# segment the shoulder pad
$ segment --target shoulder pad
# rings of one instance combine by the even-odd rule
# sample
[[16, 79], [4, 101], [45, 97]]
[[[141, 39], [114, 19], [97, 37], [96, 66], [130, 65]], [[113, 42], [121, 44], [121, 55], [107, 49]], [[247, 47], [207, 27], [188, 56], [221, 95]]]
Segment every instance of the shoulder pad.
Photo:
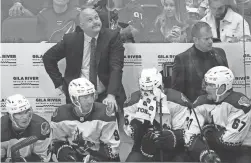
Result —
[[5, 115], [1, 117], [1, 142], [7, 141], [11, 139], [11, 134], [9, 126], [11, 125], [9, 125], [11, 121], [9, 117], [9, 115]]
[[73, 105], [71, 104], [67, 104], [63, 105], [55, 109], [54, 113], [52, 114], [51, 121], [56, 122], [60, 122], [66, 120], [74, 120], [73, 116], [72, 115]]
[[51, 130], [49, 122], [42, 117], [38, 116], [40, 115], [34, 114], [33, 113], [32, 119], [30, 123], [29, 134], [29, 136], [33, 136], [34, 135], [38, 137], [40, 139], [38, 140], [43, 140], [49, 137], [50, 136], [50, 132]]
[[240, 109], [243, 110], [243, 111], [245, 114], [249, 112], [251, 109], [251, 100], [243, 94], [238, 92], [234, 92], [234, 90], [223, 102], [229, 103], [230, 104], [236, 108], [236, 109]]
[[140, 98], [141, 98], [141, 94], [139, 90], [134, 92], [133, 92], [130, 97], [129, 99], [126, 99], [128, 100], [124, 103], [124, 107], [132, 106], [133, 105], [139, 102]]
[[176, 90], [172, 89], [165, 89], [164, 92], [166, 96], [168, 102], [169, 101], [170, 101], [181, 105], [186, 107], [191, 108], [192, 106], [192, 104], [188, 98], [182, 93]]
[[102, 103], [96, 102], [95, 101], [93, 111], [90, 116], [91, 116], [91, 120], [99, 120], [107, 122], [114, 121], [116, 121], [116, 117], [114, 116], [108, 116], [106, 113], [106, 107], [108, 106]]
[[214, 102], [207, 99], [207, 95], [202, 95], [200, 96], [195, 100], [193, 104], [193, 108], [197, 108], [195, 107], [205, 104], [214, 104]]

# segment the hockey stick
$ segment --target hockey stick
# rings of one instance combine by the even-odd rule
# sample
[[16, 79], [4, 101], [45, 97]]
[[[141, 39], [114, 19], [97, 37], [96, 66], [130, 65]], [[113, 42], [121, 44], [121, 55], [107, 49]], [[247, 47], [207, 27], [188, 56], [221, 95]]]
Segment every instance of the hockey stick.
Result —
[[38, 140], [37, 136], [31, 136], [21, 141], [16, 143], [16, 144], [11, 147], [11, 158], [13, 163], [13, 160], [16, 160], [14, 159], [20, 157], [20, 153], [18, 151], [23, 148], [34, 143]]
[[[157, 96], [156, 102], [157, 110], [156, 108], [157, 112], [159, 108], [160, 123], [160, 134], [162, 135], [163, 130], [163, 126], [162, 117], [163, 116], [162, 109], [162, 102], [161, 93], [160, 91], [159, 100]], [[160, 161], [163, 162], [163, 151], [164, 150], [160, 149]]]

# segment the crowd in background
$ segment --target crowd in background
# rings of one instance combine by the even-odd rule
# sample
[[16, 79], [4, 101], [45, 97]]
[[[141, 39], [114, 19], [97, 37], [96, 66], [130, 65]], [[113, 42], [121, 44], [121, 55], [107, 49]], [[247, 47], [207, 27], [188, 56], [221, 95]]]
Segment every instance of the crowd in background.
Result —
[[[27, 43], [34, 42], [50, 42], [54, 43], [60, 41], [63, 35], [74, 31], [79, 24], [78, 16], [80, 11], [84, 8], [94, 8], [98, 11], [104, 28], [119, 29], [124, 42], [149, 43], [186, 43], [192, 42], [191, 33], [191, 29], [194, 23], [201, 20], [207, 22], [211, 27], [213, 31], [214, 41], [229, 42], [238, 42], [243, 40], [250, 41], [251, 13], [251, 2], [248, 0], [225, 0], [224, 5], [216, 4], [211, 4], [206, 0], [117, 0], [1, 0], [1, 7], [2, 37], [1, 42], [23, 42]], [[244, 14], [244, 21], [242, 16]]]

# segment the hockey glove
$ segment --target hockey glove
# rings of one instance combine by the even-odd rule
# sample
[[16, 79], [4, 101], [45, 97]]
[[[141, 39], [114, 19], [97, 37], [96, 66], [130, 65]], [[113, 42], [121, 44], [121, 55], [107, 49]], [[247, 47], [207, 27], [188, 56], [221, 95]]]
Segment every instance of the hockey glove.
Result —
[[140, 121], [136, 119], [133, 119], [130, 124], [131, 126], [132, 134], [131, 136], [134, 141], [139, 141], [136, 139], [140, 139], [144, 136], [142, 134], [143, 130], [142, 132], [143, 128], [143, 123]]
[[160, 131], [155, 131], [155, 135], [157, 136], [153, 137], [153, 139], [155, 144], [158, 148], [163, 149], [171, 150], [175, 148], [176, 146], [176, 137], [173, 131], [171, 130], [166, 130], [161, 133], [163, 134], [160, 134]]
[[142, 140], [141, 147], [141, 153], [145, 156], [149, 158], [152, 158], [156, 152], [156, 148], [155, 143], [153, 138], [156, 136], [153, 131], [149, 131], [148, 133], [144, 135]]
[[200, 162], [207, 163], [221, 163], [221, 161], [218, 155], [212, 150], [211, 149], [209, 153], [207, 150], [205, 150], [201, 152], [200, 157]]
[[74, 150], [70, 145], [66, 145], [66, 144], [64, 145], [59, 148], [56, 156], [58, 161], [61, 162], [75, 162], [79, 161], [77, 159], [76, 151], [74, 151]]

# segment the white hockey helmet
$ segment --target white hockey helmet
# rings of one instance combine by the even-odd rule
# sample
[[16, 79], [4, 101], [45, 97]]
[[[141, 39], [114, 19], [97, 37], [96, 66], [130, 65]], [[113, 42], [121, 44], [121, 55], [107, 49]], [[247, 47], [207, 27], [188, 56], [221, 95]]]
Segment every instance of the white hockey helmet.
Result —
[[207, 72], [204, 76], [204, 77], [206, 83], [215, 84], [216, 88], [217, 88], [216, 92], [218, 92], [218, 89], [223, 85], [227, 86], [226, 87], [226, 90], [220, 95], [216, 94], [217, 98], [217, 102], [219, 100], [219, 96], [220, 96], [224, 94], [229, 90], [232, 89], [233, 85], [234, 77], [233, 72], [228, 68], [224, 66], [216, 66], [207, 71]]
[[81, 106], [79, 102], [79, 97], [82, 96], [93, 94], [95, 94], [95, 88], [94, 86], [88, 79], [84, 78], [78, 78], [71, 81], [68, 88], [70, 97], [73, 103], [79, 110], [82, 114], [82, 112]]
[[31, 106], [29, 102], [24, 96], [19, 94], [16, 94], [11, 96], [6, 99], [6, 108], [8, 113], [12, 115], [13, 114], [21, 112], [26, 110], [31, 109]]
[[139, 80], [139, 85], [141, 90], [150, 91], [148, 90], [153, 90], [155, 88], [159, 88], [157, 87], [162, 86], [162, 75], [160, 74], [156, 68], [146, 68], [142, 70]]
[[[32, 112], [32, 110], [31, 106], [29, 102], [23, 95], [19, 94], [14, 94], [16, 95], [9, 96], [6, 100], [6, 109], [7, 111], [10, 115], [12, 121], [17, 128], [23, 128], [19, 126], [15, 120], [15, 118], [13, 116], [14, 114], [22, 112], [26, 110], [29, 110], [29, 108]], [[29, 122], [30, 121], [32, 117], [30, 116]]]

